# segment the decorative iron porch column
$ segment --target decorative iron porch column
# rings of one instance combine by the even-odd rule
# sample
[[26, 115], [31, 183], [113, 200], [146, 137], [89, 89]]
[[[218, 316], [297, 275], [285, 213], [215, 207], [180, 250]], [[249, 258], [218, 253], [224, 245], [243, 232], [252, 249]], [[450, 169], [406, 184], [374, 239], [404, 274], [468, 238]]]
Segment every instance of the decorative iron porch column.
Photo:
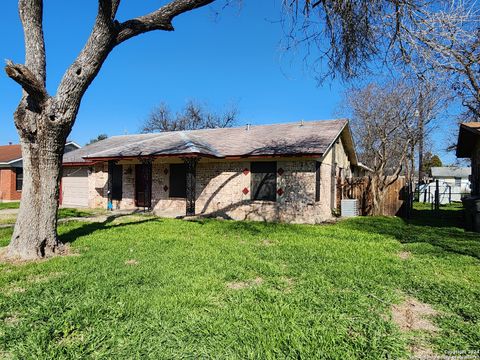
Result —
[[195, 214], [196, 187], [196, 170], [197, 164], [199, 160], [199, 157], [186, 157], [182, 159], [186, 166], [186, 216], [194, 216]]

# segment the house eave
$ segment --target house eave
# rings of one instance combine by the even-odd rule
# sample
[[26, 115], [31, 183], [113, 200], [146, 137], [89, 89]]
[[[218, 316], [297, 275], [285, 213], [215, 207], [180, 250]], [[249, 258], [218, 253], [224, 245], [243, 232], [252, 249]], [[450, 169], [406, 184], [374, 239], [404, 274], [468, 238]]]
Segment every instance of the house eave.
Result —
[[181, 154], [174, 154], [152, 155], [126, 156], [102, 157], [84, 157], [84, 159], [91, 162], [116, 160], [114, 161], [125, 160], [152, 159], [163, 158], [175, 158], [196, 157], [200, 157], [212, 159], [223, 160], [259, 159], [286, 158], [306, 158], [313, 159], [322, 157], [324, 153], [293, 153], [271, 154], [247, 154], [231, 155], [219, 157], [208, 154], [196, 153], [185, 153]]

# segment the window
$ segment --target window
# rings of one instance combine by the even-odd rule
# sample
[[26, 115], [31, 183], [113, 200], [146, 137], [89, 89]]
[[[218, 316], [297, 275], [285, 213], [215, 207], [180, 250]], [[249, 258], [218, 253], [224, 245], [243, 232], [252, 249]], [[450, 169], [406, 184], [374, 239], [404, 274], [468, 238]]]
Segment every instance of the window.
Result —
[[112, 162], [108, 165], [110, 165], [109, 170], [109, 175], [111, 178], [111, 196], [112, 200], [122, 200], [122, 193], [123, 177], [123, 167], [122, 165], [118, 165]]
[[251, 162], [251, 183], [252, 199], [255, 200], [276, 201], [277, 181], [276, 174], [277, 176], [277, 166], [276, 162]]
[[317, 161], [316, 162], [316, 179], [315, 196], [315, 200], [316, 202], [320, 201], [320, 176], [321, 162]]
[[182, 198], [186, 198], [186, 164], [170, 164], [170, 189], [169, 196], [172, 197]]
[[16, 177], [16, 191], [22, 191], [23, 185], [23, 168], [17, 168], [15, 169]]
[[455, 177], [455, 185], [456, 187], [460, 187], [461, 185], [461, 178]]

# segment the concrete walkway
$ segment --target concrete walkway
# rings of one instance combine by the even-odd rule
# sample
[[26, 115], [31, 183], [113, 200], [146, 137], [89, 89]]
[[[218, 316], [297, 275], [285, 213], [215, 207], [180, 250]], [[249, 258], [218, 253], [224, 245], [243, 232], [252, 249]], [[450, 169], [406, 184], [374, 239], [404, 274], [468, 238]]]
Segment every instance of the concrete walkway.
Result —
[[7, 215], [17, 215], [19, 211], [18, 207], [17, 209], [1, 209], [0, 212], [0, 216]]

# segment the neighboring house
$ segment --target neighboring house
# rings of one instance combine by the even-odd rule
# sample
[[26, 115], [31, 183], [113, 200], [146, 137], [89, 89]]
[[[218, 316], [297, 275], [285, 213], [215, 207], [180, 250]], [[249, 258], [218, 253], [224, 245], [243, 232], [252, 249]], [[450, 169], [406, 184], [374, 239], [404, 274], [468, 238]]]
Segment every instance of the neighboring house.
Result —
[[[21, 198], [23, 179], [23, 168], [21, 148], [19, 144], [0, 146], [0, 202], [19, 201]], [[68, 142], [65, 147], [65, 153], [81, 148], [80, 146], [73, 142]]]
[[456, 154], [458, 158], [471, 158], [471, 175], [470, 179], [471, 183], [471, 194], [474, 196], [480, 196], [480, 122], [473, 122], [469, 123], [464, 123], [460, 125]]
[[358, 163], [347, 119], [323, 121], [198, 130], [136, 135], [115, 136], [64, 155], [64, 176], [62, 180], [63, 205], [107, 208], [109, 199], [114, 208], [125, 209], [148, 208], [161, 216], [175, 217], [189, 215], [206, 215], [237, 219], [315, 223], [329, 219], [339, 204], [340, 194], [337, 187], [355, 172]]
[[448, 167], [432, 167], [430, 171], [430, 176], [433, 181], [428, 184], [420, 185], [420, 193], [419, 202], [428, 202], [433, 203], [435, 199], [436, 183], [437, 179], [439, 183], [440, 204], [445, 204], [453, 202], [459, 202], [464, 197], [470, 195], [470, 182], [471, 168], [467, 167], [456, 167], [450, 166]]
[[22, 160], [21, 149], [20, 145], [11, 145], [0, 146], [0, 202], [19, 201], [21, 196], [23, 177]]

